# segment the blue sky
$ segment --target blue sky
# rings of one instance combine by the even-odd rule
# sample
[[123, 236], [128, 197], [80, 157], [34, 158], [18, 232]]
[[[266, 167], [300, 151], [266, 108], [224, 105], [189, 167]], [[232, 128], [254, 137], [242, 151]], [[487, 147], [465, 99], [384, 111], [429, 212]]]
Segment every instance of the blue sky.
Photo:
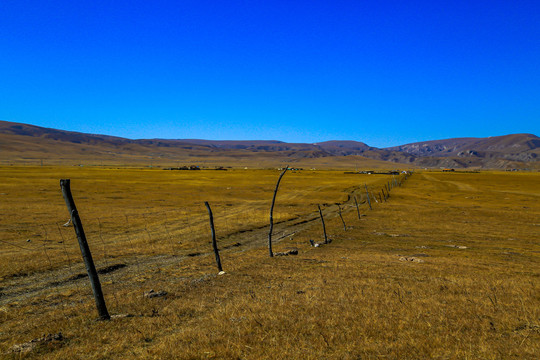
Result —
[[418, 141], [456, 137], [483, 137], [525, 132], [540, 135], [540, 1], [339, 1], [207, 1], [203, 0], [157, 1], [45, 1], [1, 0], [0, 8], [0, 119], [68, 130], [136, 138], [271, 139], [292, 142], [316, 142], [328, 140], [355, 140], [382, 147]]

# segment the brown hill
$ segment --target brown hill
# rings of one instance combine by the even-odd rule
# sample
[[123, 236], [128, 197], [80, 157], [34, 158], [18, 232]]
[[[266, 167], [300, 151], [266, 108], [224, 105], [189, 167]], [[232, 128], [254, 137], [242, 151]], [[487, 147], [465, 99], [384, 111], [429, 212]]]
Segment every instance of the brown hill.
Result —
[[320, 147], [312, 144], [291, 144], [278, 141], [229, 141], [148, 139], [134, 140], [112, 136], [88, 134], [40, 127], [32, 125], [0, 121], [0, 164], [73, 164], [99, 165], [174, 166], [192, 164], [211, 167], [215, 166], [250, 167], [272, 167], [290, 164], [299, 167], [322, 167], [351, 168], [362, 163], [368, 168], [383, 168], [389, 166], [384, 162], [358, 157], [345, 158], [332, 162], [333, 155]]
[[366, 144], [362, 142], [350, 141], [327, 141], [314, 144], [313, 145], [317, 146], [334, 155], [348, 156], [351, 155], [362, 155], [366, 151], [378, 149], [371, 147]]
[[231, 140], [167, 139], [143, 139], [135, 140], [105, 135], [88, 134], [40, 127], [32, 125], [0, 121], [0, 161], [11, 163], [34, 163], [44, 160], [48, 163], [61, 164], [69, 163], [135, 165], [162, 165], [167, 166], [196, 163], [205, 166], [251, 166], [261, 167], [278, 166], [288, 163], [301, 167], [331, 166], [332, 163], [339, 167], [354, 167], [387, 168], [417, 166], [435, 168], [443, 167], [462, 168], [540, 168], [540, 138], [531, 134], [518, 134], [486, 138], [463, 138], [429, 141], [379, 149], [357, 141], [329, 141], [311, 144], [303, 143], [288, 143], [272, 140], [236, 141]]

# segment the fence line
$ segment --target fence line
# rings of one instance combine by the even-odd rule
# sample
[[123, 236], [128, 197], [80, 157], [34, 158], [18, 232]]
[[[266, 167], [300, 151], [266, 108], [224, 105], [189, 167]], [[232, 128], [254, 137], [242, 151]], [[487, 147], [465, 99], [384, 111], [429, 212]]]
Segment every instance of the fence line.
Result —
[[[97, 264], [97, 269], [103, 277], [106, 297], [114, 299], [114, 308], [117, 313], [123, 306], [119, 298], [127, 292], [135, 291], [140, 293], [144, 292], [147, 283], [144, 279], [155, 275], [142, 272], [143, 262], [153, 261], [156, 266], [155, 273], [160, 272], [161, 260], [153, 257], [157, 255], [184, 256], [195, 253], [204, 254], [211, 254], [208, 219], [205, 215], [203, 201], [199, 210], [189, 212], [184, 209], [166, 209], [162, 211], [147, 211], [140, 213], [127, 213], [96, 217], [90, 217], [83, 220]], [[61, 295], [62, 286], [74, 285], [79, 295], [88, 294], [87, 286], [79, 280], [83, 271], [82, 263], [71, 225], [62, 220], [43, 224], [12, 226], [0, 228], [0, 243], [6, 245], [10, 250], [0, 256], [10, 258], [32, 258], [31, 262], [7, 262], [9, 269], [0, 270], [0, 275], [12, 279], [30, 276], [44, 268], [49, 272], [57, 272], [63, 276], [55, 287], [60, 299], [63, 316], [69, 317], [70, 303], [70, 296]], [[220, 248], [228, 248], [241, 239], [243, 232], [268, 226], [263, 220], [268, 214], [263, 208], [247, 212], [244, 207], [230, 207], [226, 201], [220, 201], [213, 210], [218, 241]], [[344, 227], [347, 231], [342, 215], [342, 210], [355, 210], [360, 220], [362, 211], [374, 208], [369, 199], [377, 192], [373, 185], [369, 187], [365, 184], [357, 186], [347, 204], [336, 204]], [[287, 219], [299, 218], [293, 205], [277, 205], [287, 216], [278, 216], [275, 225], [274, 240], [289, 236], [287, 230], [290, 225]], [[392, 179], [391, 183], [385, 184], [380, 189], [387, 199], [394, 187], [401, 186], [409, 175]], [[129, 266], [130, 275], [120, 275], [115, 267], [121, 266]], [[125, 276], [143, 280], [137, 283], [126, 283]], [[149, 245], [152, 250], [150, 254], [141, 245]], [[261, 241], [260, 248], [265, 245]]]

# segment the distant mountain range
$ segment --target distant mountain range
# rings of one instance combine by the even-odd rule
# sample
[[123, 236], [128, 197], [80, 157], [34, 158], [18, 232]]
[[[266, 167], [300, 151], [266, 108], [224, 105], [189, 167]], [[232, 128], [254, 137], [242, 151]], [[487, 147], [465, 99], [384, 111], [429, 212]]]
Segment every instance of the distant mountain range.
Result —
[[[437, 168], [540, 168], [540, 138], [531, 134], [516, 134], [484, 138], [459, 138], [421, 142], [386, 148], [376, 148], [358, 141], [328, 141], [310, 144], [304, 143], [288, 143], [272, 140], [237, 141], [231, 140], [226, 141], [189, 139], [145, 139], [135, 140], [112, 136], [81, 133], [40, 127], [26, 124], [0, 121], [0, 160], [17, 162], [38, 159], [54, 160], [60, 164], [62, 159], [76, 160], [111, 161], [127, 163], [146, 162], [160, 159], [161, 164], [170, 161], [194, 162], [201, 161], [211, 163], [210, 158], [221, 161], [230, 160], [242, 166], [242, 161], [253, 163], [269, 164], [276, 162], [287, 162], [300, 163], [309, 159], [329, 158], [324, 162], [331, 165], [330, 158], [338, 158], [347, 157], [357, 163], [362, 159], [372, 159], [368, 164], [382, 166], [382, 162], [408, 165], [406, 166]], [[344, 158], [335, 161], [343, 163]]]

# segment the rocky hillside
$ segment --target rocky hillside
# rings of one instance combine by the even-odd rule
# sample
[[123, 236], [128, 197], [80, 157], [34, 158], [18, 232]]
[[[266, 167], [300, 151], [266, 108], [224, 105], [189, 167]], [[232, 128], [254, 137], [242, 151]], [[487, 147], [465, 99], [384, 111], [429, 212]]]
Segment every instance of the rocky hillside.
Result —
[[408, 144], [389, 148], [385, 150], [396, 151], [413, 155], [419, 157], [450, 157], [460, 159], [484, 159], [488, 160], [499, 159], [524, 162], [537, 160], [540, 153], [540, 138], [531, 134], [514, 134], [510, 135], [482, 138], [461, 138], [431, 141]]

